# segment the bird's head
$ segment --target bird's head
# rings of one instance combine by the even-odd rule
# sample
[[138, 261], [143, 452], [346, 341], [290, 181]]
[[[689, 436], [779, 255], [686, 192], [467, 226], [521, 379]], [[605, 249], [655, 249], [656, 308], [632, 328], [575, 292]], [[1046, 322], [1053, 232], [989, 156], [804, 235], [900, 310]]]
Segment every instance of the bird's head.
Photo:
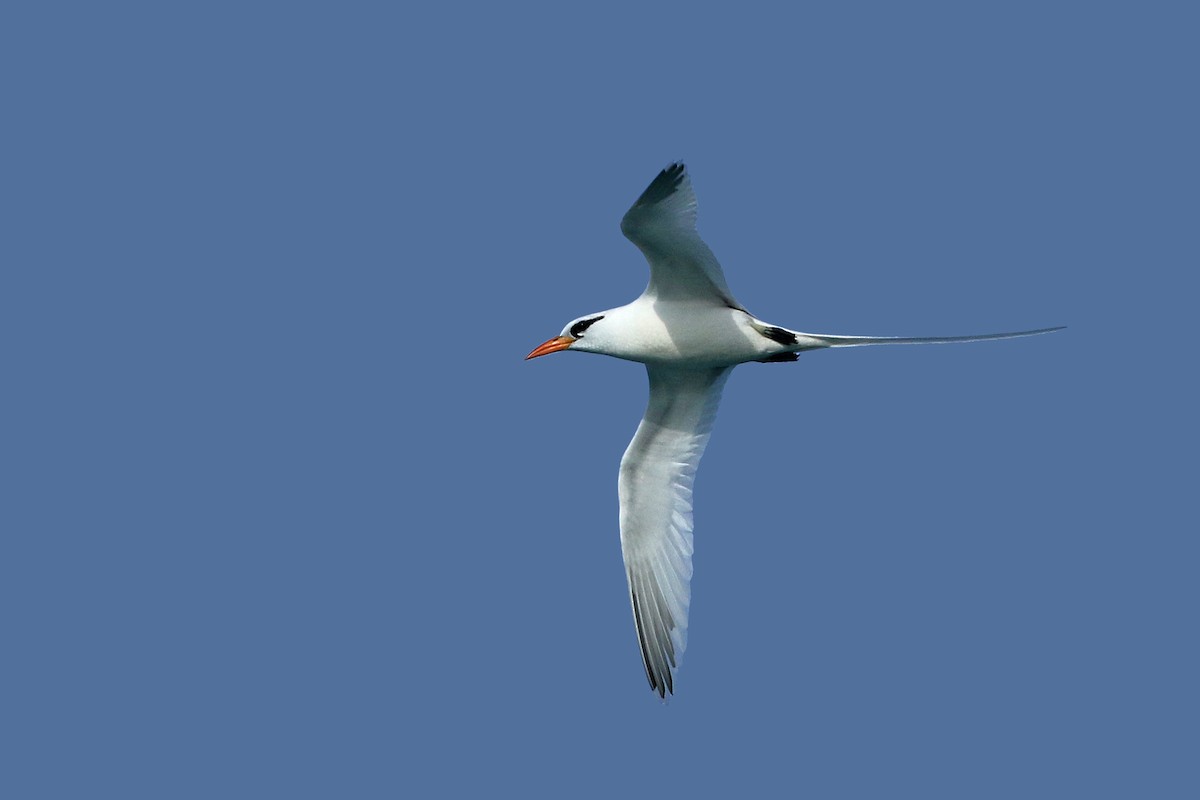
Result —
[[605, 318], [605, 314], [592, 314], [574, 320], [567, 325], [559, 335], [538, 346], [527, 356], [526, 360], [567, 349], [589, 352], [602, 352], [603, 329], [592, 327]]

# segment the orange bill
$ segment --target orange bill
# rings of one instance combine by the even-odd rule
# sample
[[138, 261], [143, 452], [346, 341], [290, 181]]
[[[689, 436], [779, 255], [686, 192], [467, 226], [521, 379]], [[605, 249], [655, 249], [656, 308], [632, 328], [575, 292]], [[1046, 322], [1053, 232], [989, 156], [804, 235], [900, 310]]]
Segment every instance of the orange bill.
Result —
[[547, 341], [535, 348], [526, 358], [526, 360], [545, 355], [566, 349], [575, 341], [572, 337], [558, 336]]

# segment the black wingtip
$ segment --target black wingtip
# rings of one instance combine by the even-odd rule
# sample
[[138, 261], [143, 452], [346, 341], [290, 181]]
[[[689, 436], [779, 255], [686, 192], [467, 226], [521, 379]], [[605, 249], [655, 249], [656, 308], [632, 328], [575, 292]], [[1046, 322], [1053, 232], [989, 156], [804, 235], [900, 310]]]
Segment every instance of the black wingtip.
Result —
[[[645, 634], [640, 600], [637, 592], [631, 589], [631, 595], [639, 644], [647, 679], [652, 691], [665, 701], [667, 694], [673, 694], [673, 680], [670, 669], [666, 669], [664, 675], [659, 676], [651, 662], [650, 651]], [[672, 664], [674, 664], [673, 651], [671, 655]]]
[[686, 174], [686, 167], [682, 161], [676, 161], [664, 168], [641, 195], [635, 203], [635, 207], [653, 205], [662, 201], [671, 196], [682, 182]]

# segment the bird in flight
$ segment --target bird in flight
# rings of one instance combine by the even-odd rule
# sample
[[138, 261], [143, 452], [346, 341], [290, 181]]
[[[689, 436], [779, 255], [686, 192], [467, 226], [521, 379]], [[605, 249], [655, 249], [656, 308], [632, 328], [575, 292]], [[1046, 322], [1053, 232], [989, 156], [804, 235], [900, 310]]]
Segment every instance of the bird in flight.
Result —
[[747, 362], [791, 362], [807, 350], [868, 345], [953, 343], [1013, 338], [1051, 332], [1062, 328], [951, 337], [868, 337], [803, 333], [763, 322], [747, 311], [732, 295], [716, 257], [696, 232], [697, 202], [683, 163], [673, 163], [660, 172], [621, 220], [621, 230], [643, 253], [650, 264], [650, 282], [640, 297], [626, 305], [574, 319], [558, 335], [535, 348], [526, 360], [566, 350], [603, 354], [645, 364], [649, 380], [649, 399], [645, 415], [621, 460], [618, 483], [620, 536], [634, 619], [644, 667], [651, 689], [663, 698], [674, 691], [674, 677], [686, 645], [693, 546], [692, 488], [697, 467], [710, 436], [723, 386], [735, 366]]

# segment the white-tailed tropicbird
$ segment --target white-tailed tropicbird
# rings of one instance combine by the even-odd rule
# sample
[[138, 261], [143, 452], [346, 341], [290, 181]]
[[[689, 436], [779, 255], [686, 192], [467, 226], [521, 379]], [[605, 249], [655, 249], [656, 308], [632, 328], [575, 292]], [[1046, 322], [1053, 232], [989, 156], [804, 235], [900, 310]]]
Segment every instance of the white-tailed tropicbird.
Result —
[[621, 541], [636, 628], [647, 679], [660, 698], [673, 691], [673, 678], [686, 645], [693, 547], [692, 488], [697, 465], [709, 439], [724, 384], [734, 366], [747, 362], [794, 361], [805, 350], [864, 345], [946, 343], [1012, 338], [1052, 332], [1061, 327], [1016, 332], [950, 337], [875, 337], [810, 334], [770, 325], [754, 317], [732, 296], [717, 259], [695, 230], [697, 203], [684, 164], [675, 163], [662, 170], [623, 217], [620, 230], [643, 252], [650, 265], [650, 282], [641, 296], [627, 305], [574, 319], [560, 334], [534, 349], [526, 359], [568, 349], [612, 356], [646, 364], [649, 380], [648, 408], [621, 461], [618, 484]]

